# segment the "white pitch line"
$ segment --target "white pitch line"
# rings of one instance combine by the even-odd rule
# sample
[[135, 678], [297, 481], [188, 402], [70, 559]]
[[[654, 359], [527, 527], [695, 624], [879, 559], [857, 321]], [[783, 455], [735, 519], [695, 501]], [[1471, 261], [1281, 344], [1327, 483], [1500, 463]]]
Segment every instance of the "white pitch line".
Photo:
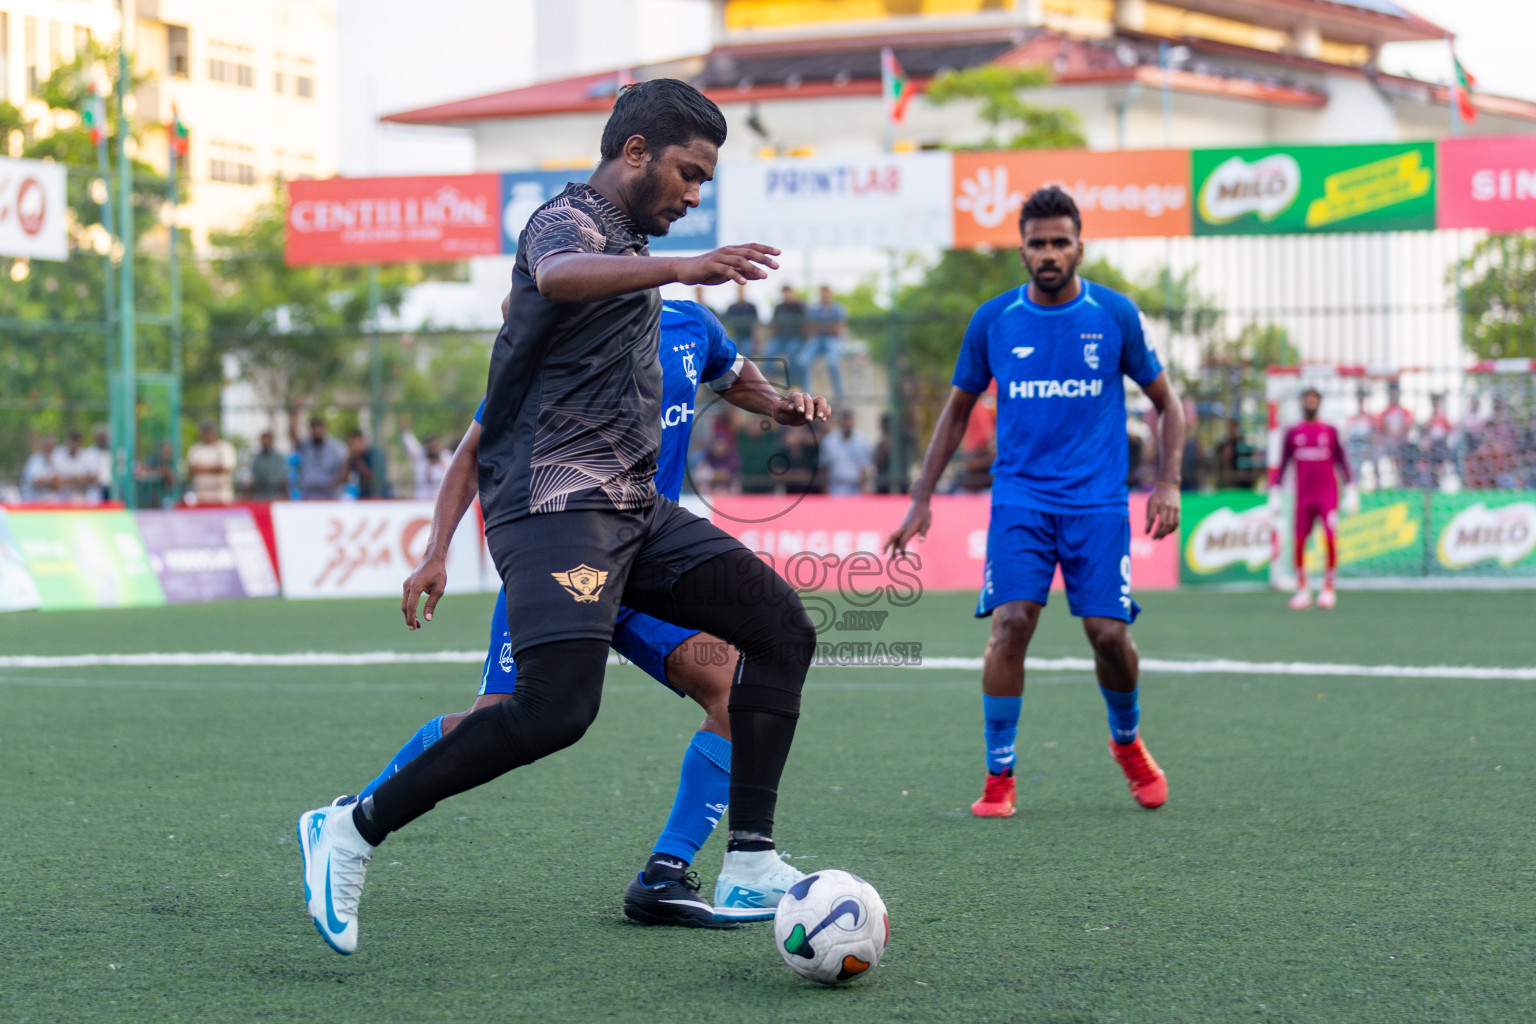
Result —
[[[339, 667], [420, 664], [482, 664], [486, 655], [481, 651], [377, 652], [313, 652], [260, 654], [244, 652], [198, 652], [0, 656], [0, 669], [44, 669], [104, 667]], [[1468, 666], [1414, 666], [1295, 662], [1255, 662], [1226, 659], [1178, 660], [1143, 658], [1140, 666], [1149, 672], [1173, 675], [1199, 675], [1214, 674], [1317, 677], [1404, 678], [1536, 681], [1536, 669]], [[930, 657], [917, 664], [826, 666], [831, 667], [980, 671], [983, 659], [975, 657]], [[1095, 667], [1091, 658], [1028, 658], [1027, 668], [1033, 671], [1091, 672]], [[618, 657], [610, 654], [609, 664], [622, 664]]]

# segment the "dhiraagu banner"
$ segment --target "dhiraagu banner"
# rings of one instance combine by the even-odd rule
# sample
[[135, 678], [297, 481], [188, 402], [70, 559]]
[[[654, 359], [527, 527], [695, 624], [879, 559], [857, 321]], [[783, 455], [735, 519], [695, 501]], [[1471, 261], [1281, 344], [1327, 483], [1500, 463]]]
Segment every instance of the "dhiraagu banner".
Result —
[[15, 511], [7, 518], [36, 587], [42, 610], [52, 610], [160, 605], [166, 602], [159, 582], [151, 567], [133, 513], [122, 511], [30, 512]]
[[1299, 146], [1198, 150], [1190, 152], [1195, 195], [1194, 235], [1232, 235], [1429, 230], [1436, 228], [1435, 149], [1433, 142], [1339, 146]]
[[1262, 585], [1268, 582], [1268, 569], [1274, 550], [1274, 521], [1264, 495], [1249, 491], [1232, 490], [1207, 494], [1188, 494], [1183, 499], [1181, 522], [1182, 552], [1179, 582], [1186, 585], [1249, 583]]

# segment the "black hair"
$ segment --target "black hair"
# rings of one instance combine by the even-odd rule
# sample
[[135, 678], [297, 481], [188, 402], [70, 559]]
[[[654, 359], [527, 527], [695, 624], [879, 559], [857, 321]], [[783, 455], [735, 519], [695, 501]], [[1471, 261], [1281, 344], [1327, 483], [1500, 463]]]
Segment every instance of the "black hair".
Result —
[[1029, 220], [1034, 220], [1059, 217], [1070, 217], [1078, 233], [1081, 234], [1081, 217], [1077, 205], [1070, 195], [1059, 187], [1052, 185], [1040, 188], [1031, 193], [1021, 209], [1019, 225], [1022, 235]]
[[626, 141], [636, 135], [642, 136], [651, 150], [657, 153], [673, 145], [686, 145], [698, 138], [706, 139], [718, 147], [724, 143], [727, 133], [726, 121], [718, 106], [691, 85], [676, 79], [656, 79], [629, 85], [621, 91], [601, 137], [600, 154], [604, 162], [619, 157]]
[[1308, 395], [1315, 395], [1320, 401], [1323, 397], [1318, 388], [1309, 386], [1301, 392], [1301, 397], [1304, 397]]

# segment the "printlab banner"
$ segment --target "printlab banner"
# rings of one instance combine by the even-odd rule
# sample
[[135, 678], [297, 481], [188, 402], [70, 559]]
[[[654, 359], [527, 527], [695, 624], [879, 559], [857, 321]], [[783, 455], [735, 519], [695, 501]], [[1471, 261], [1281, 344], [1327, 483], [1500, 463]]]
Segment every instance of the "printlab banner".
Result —
[[[433, 507], [430, 501], [315, 501], [307, 502], [276, 502], [271, 507], [284, 597], [293, 598], [400, 596], [403, 579], [422, 559], [430, 529]], [[465, 592], [482, 588], [482, 543], [477, 516], [467, 516], [451, 542], [447, 567], [450, 591]]]
[[1194, 234], [1307, 234], [1325, 232], [1360, 232], [1434, 229], [1435, 225], [1435, 145], [1430, 142], [1345, 146], [1300, 146], [1197, 150], [1191, 152], [1195, 199]]
[[953, 159], [947, 152], [866, 157], [783, 159], [722, 164], [717, 173], [720, 197], [719, 237], [729, 243], [762, 242], [784, 249], [836, 247], [917, 248], [951, 248], [955, 240], [951, 208]]
[[29, 571], [16, 538], [10, 528], [6, 511], [0, 508], [0, 612], [33, 609], [38, 608], [40, 601], [37, 587]]
[[[563, 190], [569, 182], [585, 182], [590, 173], [589, 169], [570, 171], [535, 171], [502, 173], [501, 253], [516, 254], [519, 237], [532, 213]], [[688, 211], [686, 216], [672, 224], [668, 234], [650, 238], [650, 251], [707, 250], [719, 247], [717, 187], [713, 181], [701, 185], [699, 206]]]
[[[710, 505], [712, 522], [767, 559], [799, 590], [835, 593], [840, 586], [864, 593], [881, 587], [896, 600], [909, 590], [979, 590], [983, 582], [991, 495], [936, 496], [932, 501], [934, 522], [926, 541], [915, 541], [910, 548], [918, 558], [897, 564], [879, 554], [886, 536], [898, 526], [910, 503], [905, 496], [826, 497], [711, 495], [702, 498]], [[1174, 589], [1178, 584], [1178, 547], [1172, 538], [1156, 544], [1143, 534], [1146, 495], [1131, 495], [1133, 586], [1140, 590]]]
[[10, 527], [36, 586], [41, 610], [87, 609], [160, 605], [166, 601], [142, 541], [134, 514], [126, 511], [81, 511], [61, 512], [12, 512], [9, 516]]
[[47, 161], [0, 158], [0, 256], [33, 258], [63, 262], [68, 259], [66, 173], [64, 164]]
[[251, 513], [245, 509], [186, 509], [135, 513], [150, 565], [159, 580], [167, 603], [174, 603], [277, 596], [279, 588], [266, 548]]

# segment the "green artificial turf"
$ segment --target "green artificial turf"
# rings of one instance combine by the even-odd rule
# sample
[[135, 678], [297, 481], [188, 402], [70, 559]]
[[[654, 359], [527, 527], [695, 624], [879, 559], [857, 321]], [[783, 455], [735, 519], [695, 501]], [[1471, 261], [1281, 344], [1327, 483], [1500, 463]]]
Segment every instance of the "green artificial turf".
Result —
[[[1013, 820], [977, 820], [966, 811], [983, 781], [976, 673], [968, 670], [816, 669], [779, 803], [779, 841], [803, 867], [847, 867], [872, 881], [890, 906], [892, 944], [874, 976], [844, 990], [817, 989], [784, 968], [764, 924], [724, 933], [642, 929], [619, 914], [622, 887], [648, 851], [669, 807], [680, 754], [700, 715], [628, 666], [611, 670], [603, 715], [580, 745], [444, 805], [382, 846], [367, 878], [358, 955], [338, 958], [316, 936], [304, 910], [293, 826], [297, 813], [362, 786], [423, 720], [470, 703], [479, 671], [468, 664], [352, 667], [0, 669], [0, 1021], [633, 1021], [1412, 1022], [1527, 1020], [1536, 1002], [1532, 681], [1146, 674], [1144, 736], [1171, 778], [1171, 802], [1155, 813], [1135, 807], [1105, 749], [1104, 710], [1087, 673], [1032, 672], [1019, 739], [1020, 812]], [[1136, 635], [1146, 657], [1371, 664], [1532, 666], [1536, 593], [1346, 593], [1336, 613], [1289, 613], [1277, 595], [1148, 594]], [[406, 635], [390, 602], [251, 602], [129, 611], [0, 616], [0, 655], [229, 650], [258, 652], [476, 649], [484, 644], [488, 597], [449, 597], [427, 630]], [[978, 655], [986, 633], [964, 595], [928, 595], [863, 638], [922, 642], [927, 656]], [[1081, 633], [1057, 601], [1043, 622], [1032, 654], [1085, 656]], [[722, 848], [713, 839], [697, 865], [710, 883]]]

